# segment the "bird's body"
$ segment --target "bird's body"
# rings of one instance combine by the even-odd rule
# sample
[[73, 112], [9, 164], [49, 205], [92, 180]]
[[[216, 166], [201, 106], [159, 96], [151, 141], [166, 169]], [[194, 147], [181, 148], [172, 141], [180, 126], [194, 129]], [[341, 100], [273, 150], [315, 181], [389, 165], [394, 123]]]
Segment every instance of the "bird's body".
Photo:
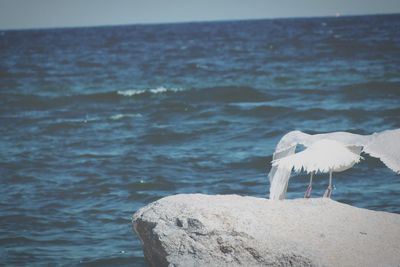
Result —
[[305, 150], [301, 152], [279, 159], [274, 160], [272, 163], [273, 166], [278, 166], [299, 172], [303, 170], [309, 173], [313, 172], [315, 173], [319, 172], [326, 173], [331, 171], [336, 172], [340, 172], [350, 168], [355, 164], [359, 162], [361, 158], [360, 154], [361, 150], [358, 151], [358, 153], [354, 152], [342, 143], [334, 140], [326, 139], [322, 139], [314, 143]]
[[[400, 174], [400, 129], [395, 130], [390, 130], [370, 135], [361, 135], [344, 132], [337, 132], [311, 135], [298, 131], [292, 131], [285, 135], [280, 141], [273, 156], [272, 167], [269, 174], [270, 180], [270, 199], [284, 199], [286, 192], [288, 183], [292, 169], [296, 171], [304, 170], [312, 174], [316, 172], [330, 173], [330, 185], [331, 187], [332, 172], [336, 172], [343, 171], [350, 168], [361, 159], [360, 153], [364, 152], [374, 157], [380, 158], [389, 168]], [[308, 148], [299, 153], [295, 153], [295, 149], [299, 143]], [[311, 175], [310, 187], [311, 185], [312, 177]]]

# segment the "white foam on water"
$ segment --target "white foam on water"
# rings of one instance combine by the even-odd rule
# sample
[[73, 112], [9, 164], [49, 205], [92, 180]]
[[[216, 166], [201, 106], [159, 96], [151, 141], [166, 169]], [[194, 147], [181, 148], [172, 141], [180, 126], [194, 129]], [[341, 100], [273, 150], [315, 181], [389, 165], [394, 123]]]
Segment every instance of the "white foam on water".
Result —
[[146, 93], [157, 94], [169, 92], [177, 92], [183, 90], [179, 88], [167, 88], [162, 86], [160, 87], [149, 89], [143, 90], [145, 89], [137, 89], [121, 90], [117, 92], [119, 95], [128, 96], [132, 96], [144, 94]]
[[132, 96], [142, 94], [146, 92], [145, 90], [139, 90], [132, 89], [128, 90], [120, 91], [116, 92], [120, 95], [127, 96]]

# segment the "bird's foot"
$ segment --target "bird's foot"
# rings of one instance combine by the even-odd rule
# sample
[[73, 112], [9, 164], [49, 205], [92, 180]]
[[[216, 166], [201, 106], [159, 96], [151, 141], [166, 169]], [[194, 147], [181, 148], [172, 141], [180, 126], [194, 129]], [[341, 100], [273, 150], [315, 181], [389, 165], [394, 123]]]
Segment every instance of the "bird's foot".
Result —
[[325, 192], [323, 196], [323, 197], [327, 198], [331, 198], [332, 191], [332, 187], [328, 187]]
[[310, 198], [311, 196], [312, 187], [313, 186], [309, 185], [305, 193], [304, 198]]

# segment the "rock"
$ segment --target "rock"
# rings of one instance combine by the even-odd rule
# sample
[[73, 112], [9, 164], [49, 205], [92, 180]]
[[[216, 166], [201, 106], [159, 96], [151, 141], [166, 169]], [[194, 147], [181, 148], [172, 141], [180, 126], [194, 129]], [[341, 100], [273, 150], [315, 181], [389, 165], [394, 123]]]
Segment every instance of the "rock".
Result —
[[133, 216], [134, 228], [142, 242], [145, 257], [151, 266], [353, 266], [400, 266], [400, 215], [357, 208], [325, 198], [285, 200], [279, 201], [234, 195], [223, 195], [181, 194], [161, 199], [137, 211]]

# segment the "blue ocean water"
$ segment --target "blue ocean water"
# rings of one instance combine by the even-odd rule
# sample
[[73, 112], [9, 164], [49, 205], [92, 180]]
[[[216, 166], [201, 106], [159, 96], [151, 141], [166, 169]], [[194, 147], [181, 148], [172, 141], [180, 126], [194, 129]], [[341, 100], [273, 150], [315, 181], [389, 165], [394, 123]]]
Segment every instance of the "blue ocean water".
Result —
[[[0, 31], [0, 254], [1, 262], [8, 266], [145, 266], [139, 241], [131, 230], [131, 216], [137, 209], [164, 196], [180, 193], [234, 194], [267, 197], [269, 184], [267, 176], [273, 151], [278, 141], [285, 133], [296, 129], [311, 133], [343, 131], [365, 134], [400, 127], [400, 15], [328, 18], [285, 19], [86, 28], [14, 31]], [[378, 160], [366, 156], [364, 161], [350, 170], [334, 175], [333, 199], [362, 208], [400, 213], [400, 178]], [[308, 182], [307, 175], [299, 174], [290, 179], [288, 198], [302, 197]], [[315, 180], [313, 197], [321, 196], [328, 182], [327, 176], [318, 175]]]

